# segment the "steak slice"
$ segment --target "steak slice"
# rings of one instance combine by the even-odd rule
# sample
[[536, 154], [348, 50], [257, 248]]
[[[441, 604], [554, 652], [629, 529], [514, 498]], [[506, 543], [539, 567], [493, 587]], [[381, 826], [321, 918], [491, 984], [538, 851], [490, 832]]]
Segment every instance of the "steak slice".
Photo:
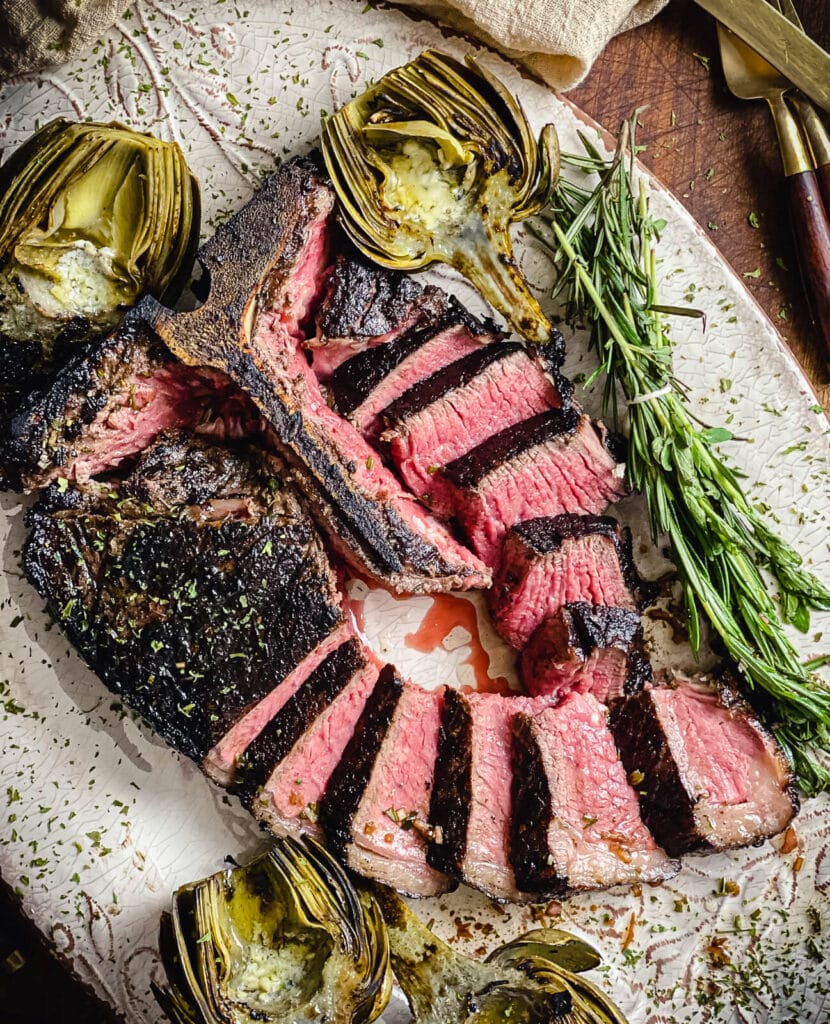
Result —
[[539, 516], [566, 513], [597, 514], [609, 503], [623, 495], [623, 466], [617, 462], [608, 447], [606, 430], [573, 406], [567, 409], [552, 409], [503, 430], [447, 466], [442, 472], [451, 491], [454, 511], [477, 553], [486, 564], [496, 568], [500, 560], [502, 539], [509, 528], [519, 522]]
[[419, 381], [441, 372], [456, 360], [489, 344], [498, 337], [452, 299], [446, 315], [439, 323], [414, 326], [388, 343], [367, 348], [342, 363], [328, 380], [327, 385], [337, 411], [348, 418], [363, 435], [375, 441], [380, 434], [383, 426], [381, 415], [383, 410]]
[[488, 570], [404, 490], [353, 426], [328, 407], [300, 344], [327, 260], [327, 237], [334, 201], [333, 192], [308, 161], [293, 161], [284, 165], [200, 252], [199, 258], [210, 277], [210, 290], [204, 305], [191, 313], [173, 314], [148, 297], [139, 305], [174, 353], [189, 364], [214, 366], [224, 372], [251, 397], [271, 427], [269, 434], [289, 463], [300, 488], [337, 549], [353, 563], [397, 591], [420, 592], [487, 586], [491, 580]]
[[[319, 836], [319, 808], [331, 775], [352, 736], [367, 699], [375, 686], [381, 666], [371, 653], [353, 638], [327, 658], [248, 750], [243, 765], [247, 772], [249, 755], [256, 766], [256, 780], [261, 780], [261, 788], [251, 801], [254, 814], [278, 834], [296, 834], [302, 831]], [[264, 736], [268, 742], [260, 746]]]
[[653, 686], [613, 706], [610, 723], [625, 770], [639, 780], [637, 786], [643, 818], [660, 843], [674, 856], [701, 849], [729, 849], [756, 843], [785, 829], [799, 806], [791, 773], [782, 749], [760, 723], [749, 705], [728, 686], [717, 686], [702, 679], [675, 678], [669, 686]]
[[606, 723], [604, 708], [589, 694], [572, 692], [558, 705], [534, 715], [519, 713], [513, 719], [513, 817], [511, 839], [511, 859], [518, 888], [545, 899], [569, 892], [666, 879], [679, 868], [656, 844], [640, 817], [637, 795], [629, 782]]
[[448, 879], [427, 864], [425, 842], [420, 833], [427, 820], [437, 750], [442, 694], [402, 681], [392, 666], [385, 666], [341, 760], [333, 772], [321, 806], [321, 822], [332, 851], [353, 870], [413, 896], [429, 896], [451, 889]]
[[522, 649], [542, 622], [566, 604], [577, 602], [638, 610], [653, 599], [656, 587], [640, 578], [633, 563], [631, 535], [610, 516], [564, 514], [537, 518], [516, 524], [508, 532], [504, 541], [501, 562], [488, 601], [493, 621], [500, 635], [517, 649]]
[[645, 653], [642, 624], [638, 612], [616, 607], [592, 606], [583, 602], [567, 604], [542, 622], [531, 637], [521, 656], [521, 675], [526, 688], [532, 694], [563, 696], [573, 690], [590, 693], [601, 703], [608, 704], [622, 695], [639, 691], [652, 676], [651, 665]]
[[511, 721], [517, 711], [532, 715], [551, 705], [550, 699], [483, 693], [464, 694], [448, 688], [444, 695], [434, 783], [430, 804], [429, 821], [432, 837], [428, 847], [428, 861], [433, 867], [482, 891], [493, 899], [520, 902], [531, 898], [517, 890], [509, 857], [512, 811]]
[[339, 252], [329, 272], [316, 315], [316, 335], [306, 342], [312, 350], [314, 370], [320, 380], [326, 381], [341, 363], [362, 349], [392, 341], [412, 328], [436, 323], [446, 316], [450, 299], [441, 289], [431, 285], [423, 286], [413, 276], [382, 268], [350, 250], [348, 254]]
[[36, 392], [21, 404], [0, 441], [0, 467], [13, 486], [29, 490], [43, 486], [58, 476], [83, 482], [114, 467], [151, 444], [161, 431], [185, 427], [208, 437], [237, 439], [257, 435], [262, 427], [254, 404], [223, 374], [210, 368], [190, 368], [174, 361], [168, 351], [137, 317], [129, 314], [118, 329], [69, 361], [42, 392]]
[[451, 497], [438, 470], [464, 455], [495, 434], [526, 418], [569, 403], [571, 387], [558, 370], [565, 347], [554, 343], [544, 349], [525, 347], [515, 343], [496, 342], [472, 352], [429, 377], [417, 383], [388, 406], [383, 415], [388, 427], [381, 437], [390, 443], [390, 454], [407, 487], [425, 500], [434, 511], [449, 515], [453, 510]]
[[[200, 762], [217, 741], [301, 664], [343, 622], [339, 594], [318, 533], [293, 492], [272, 475], [272, 462], [254, 463], [258, 490], [236, 495], [217, 486], [217, 499], [159, 510], [111, 484], [85, 492], [77, 487], [52, 488], [30, 514], [31, 534], [24, 548], [24, 567], [29, 577], [84, 658], [108, 686], [178, 750]], [[228, 459], [241, 458], [240, 453], [226, 453]]]

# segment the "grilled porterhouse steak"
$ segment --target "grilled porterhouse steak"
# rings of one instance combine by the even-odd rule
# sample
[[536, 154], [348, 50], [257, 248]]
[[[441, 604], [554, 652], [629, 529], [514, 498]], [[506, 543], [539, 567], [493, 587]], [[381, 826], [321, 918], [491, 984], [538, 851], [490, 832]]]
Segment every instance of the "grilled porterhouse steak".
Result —
[[[106, 684], [177, 749], [198, 761], [342, 625], [339, 595], [317, 531], [292, 490], [279, 481], [272, 460], [240, 450], [221, 451], [189, 438], [187, 457], [180, 439], [162, 439], [167, 452], [151, 452], [123, 485], [52, 486], [30, 513], [31, 534], [24, 551], [24, 569], [78, 649]], [[167, 458], [167, 480], [162, 479], [159, 462]]]
[[266, 181], [248, 204], [226, 223], [198, 255], [211, 280], [206, 304], [191, 313], [175, 315], [147, 299], [142, 310], [173, 352], [188, 365], [211, 366], [224, 372], [258, 405], [292, 468], [299, 485], [336, 547], [354, 563], [400, 591], [419, 592], [485, 586], [491, 581], [488, 570], [405, 491], [358, 432], [327, 405], [301, 346], [305, 323], [318, 292], [328, 258], [327, 238], [334, 201], [333, 192], [309, 162], [295, 159]]

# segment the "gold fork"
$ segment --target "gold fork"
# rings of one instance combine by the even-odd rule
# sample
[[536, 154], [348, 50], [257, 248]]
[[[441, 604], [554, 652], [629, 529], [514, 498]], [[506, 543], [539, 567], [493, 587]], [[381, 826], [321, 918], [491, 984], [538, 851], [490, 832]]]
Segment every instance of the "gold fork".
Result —
[[[795, 109], [811, 150], [816, 173], [826, 212], [830, 215], [830, 136], [812, 102], [798, 90], [793, 90], [787, 99]], [[773, 5], [798, 29], [803, 32], [804, 28], [792, 0], [773, 0]]]
[[812, 310], [814, 319], [822, 334], [825, 358], [830, 368], [830, 225], [823, 204], [811, 158], [795, 117], [783, 97], [793, 87], [787, 79], [755, 51], [719, 22], [717, 27], [722, 63], [727, 84], [733, 94], [740, 99], [764, 99], [768, 103], [774, 120], [782, 158], [791, 224], [794, 234], [803, 279], [808, 292], [813, 297]]

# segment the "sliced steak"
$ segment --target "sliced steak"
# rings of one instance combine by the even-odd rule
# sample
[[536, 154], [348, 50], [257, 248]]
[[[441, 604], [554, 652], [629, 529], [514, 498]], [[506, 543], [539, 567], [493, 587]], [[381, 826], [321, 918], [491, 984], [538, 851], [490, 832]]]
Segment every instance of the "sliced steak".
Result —
[[583, 602], [567, 603], [553, 615], [543, 620], [531, 637], [521, 656], [521, 672], [524, 685], [531, 694], [562, 696], [573, 690], [590, 693], [601, 703], [607, 704], [621, 696], [639, 691], [652, 677], [652, 669], [644, 648], [643, 630], [639, 613], [618, 607], [592, 606]]
[[402, 682], [392, 666], [384, 667], [341, 760], [333, 772], [321, 806], [321, 822], [332, 851], [353, 870], [414, 896], [434, 895], [451, 887], [446, 877], [428, 865], [422, 830], [427, 820], [437, 750], [442, 691], [427, 691], [413, 684]]
[[0, 442], [0, 466], [13, 486], [29, 490], [42, 486], [58, 476], [82, 482], [115, 466], [149, 446], [162, 431], [184, 427], [215, 438], [248, 438], [261, 432], [261, 422], [254, 404], [222, 373], [212, 369], [187, 367], [174, 361], [167, 350], [135, 315], [128, 316], [116, 331], [69, 361], [43, 392], [36, 392], [19, 406]]
[[228, 787], [233, 785], [237, 777], [237, 768], [246, 750], [268, 724], [330, 654], [353, 637], [353, 630], [350, 624], [342, 622], [332, 629], [314, 649], [282, 680], [278, 680], [276, 686], [233, 725], [210, 750], [201, 765], [206, 774], [219, 784]]
[[[320, 835], [318, 823], [320, 805], [333, 771], [343, 755], [367, 700], [378, 679], [380, 664], [356, 639], [352, 639], [322, 663], [310, 679], [256, 740], [243, 762], [243, 768], [247, 770], [249, 755], [256, 766], [256, 776], [263, 786], [253, 799], [252, 808], [255, 815], [278, 834], [295, 834], [302, 831]], [[288, 739], [293, 737], [293, 745], [289, 746]]]
[[500, 565], [488, 601], [494, 623], [501, 636], [518, 649], [522, 649], [544, 619], [554, 614], [567, 603], [581, 602], [637, 610], [653, 599], [655, 588], [639, 576], [633, 562], [630, 531], [620, 528], [616, 520], [608, 516], [565, 514], [541, 517], [516, 524], [505, 536]]
[[606, 429], [572, 407], [542, 413], [502, 431], [447, 466], [443, 473], [451, 491], [454, 511], [477, 553], [487, 565], [496, 567], [500, 559], [501, 542], [507, 529], [519, 522], [539, 516], [566, 513], [596, 514], [624, 493], [623, 465], [617, 462], [608, 447]]
[[518, 714], [513, 719], [513, 817], [511, 841], [511, 859], [518, 888], [543, 898], [555, 897], [566, 892], [661, 880], [676, 872], [678, 866], [659, 848], [641, 819], [637, 795], [629, 782], [606, 722], [604, 708], [591, 695], [572, 692], [557, 706], [534, 715]]
[[661, 844], [675, 857], [697, 849], [728, 849], [756, 843], [783, 830], [791, 820], [798, 805], [790, 770], [781, 748], [760, 723], [750, 707], [731, 689], [694, 679], [677, 678], [668, 686], [648, 686], [644, 691], [616, 704], [611, 713], [611, 726], [625, 770], [635, 779], [644, 821]]
[[328, 259], [327, 235], [334, 202], [333, 192], [308, 161], [291, 161], [265, 182], [249, 203], [223, 226], [198, 255], [210, 278], [210, 290], [204, 305], [189, 314], [173, 314], [147, 298], [140, 306], [172, 351], [187, 363], [221, 369], [252, 398], [271, 427], [269, 434], [291, 465], [296, 480], [336, 547], [356, 565], [396, 589], [408, 592], [436, 591], [489, 585], [488, 570], [404, 490], [353, 426], [327, 406], [300, 343]]
[[449, 515], [453, 510], [451, 497], [438, 470], [469, 452], [492, 436], [528, 417], [568, 404], [570, 397], [570, 384], [558, 372], [564, 347], [554, 344], [542, 350], [506, 342], [496, 342], [472, 352], [429, 377], [417, 383], [387, 407], [383, 415], [387, 428], [381, 437], [390, 443], [391, 456], [406, 485], [436, 512]]
[[341, 364], [329, 379], [327, 385], [337, 411], [348, 418], [362, 434], [374, 441], [382, 431], [382, 411], [418, 382], [443, 370], [456, 360], [492, 342], [497, 337], [458, 304], [453, 301], [445, 317], [436, 324], [416, 325], [386, 344], [371, 347], [363, 350]]
[[444, 696], [434, 783], [430, 804], [429, 821], [432, 837], [428, 849], [428, 861], [433, 867], [482, 891], [496, 900], [522, 901], [530, 898], [517, 890], [509, 856], [512, 810], [511, 722], [515, 713], [535, 714], [551, 704], [549, 699], [482, 693], [464, 694], [448, 688]]
[[339, 595], [319, 535], [293, 492], [268, 473], [268, 464], [257, 469], [258, 489], [243, 496], [224, 493], [225, 479], [218, 483], [216, 500], [159, 510], [107, 483], [106, 496], [86, 495], [76, 487], [52, 488], [30, 514], [31, 534], [23, 551], [26, 573], [84, 658], [105, 682], [177, 749], [200, 762], [215, 743], [301, 664], [343, 622]]
[[412, 328], [437, 323], [446, 316], [450, 298], [440, 289], [432, 285], [423, 286], [413, 276], [383, 268], [366, 260], [350, 249], [348, 253], [338, 253], [328, 275], [316, 315], [316, 335], [308, 339], [307, 344], [312, 350], [314, 369], [320, 380], [326, 381], [341, 363], [362, 349], [392, 341]]

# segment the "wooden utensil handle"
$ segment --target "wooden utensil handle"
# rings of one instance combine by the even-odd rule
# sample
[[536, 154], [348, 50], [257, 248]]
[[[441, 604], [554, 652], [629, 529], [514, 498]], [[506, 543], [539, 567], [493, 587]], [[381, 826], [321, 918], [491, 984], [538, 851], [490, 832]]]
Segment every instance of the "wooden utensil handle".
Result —
[[796, 241], [802, 273], [812, 304], [813, 315], [817, 326], [822, 333], [825, 359], [830, 367], [830, 224], [822, 201], [816, 176], [813, 171], [806, 171], [785, 177], [792, 226]]
[[821, 196], [829, 219], [830, 217], [830, 163], [824, 163], [816, 168], [816, 175], [818, 180]]

